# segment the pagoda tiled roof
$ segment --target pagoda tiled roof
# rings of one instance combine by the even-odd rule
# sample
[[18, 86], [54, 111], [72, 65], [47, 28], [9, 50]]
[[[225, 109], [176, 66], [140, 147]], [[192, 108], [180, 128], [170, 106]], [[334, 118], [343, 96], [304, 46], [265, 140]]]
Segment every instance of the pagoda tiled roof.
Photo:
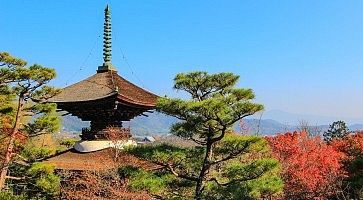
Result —
[[86, 79], [69, 86], [62, 89], [61, 93], [50, 99], [49, 98], [49, 102], [58, 103], [86, 102], [90, 101], [103, 99], [109, 97], [114, 96], [122, 102], [133, 105], [139, 106], [154, 107], [156, 103], [158, 96], [135, 85], [122, 77], [115, 71], [110, 70], [103, 72], [98, 73]]

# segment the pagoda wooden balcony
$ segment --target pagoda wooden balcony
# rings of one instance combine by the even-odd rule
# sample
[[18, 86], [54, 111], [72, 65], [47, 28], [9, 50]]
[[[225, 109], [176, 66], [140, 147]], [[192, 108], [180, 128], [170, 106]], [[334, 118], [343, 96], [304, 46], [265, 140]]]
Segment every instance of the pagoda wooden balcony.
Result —
[[[89, 128], [82, 128], [82, 132], [81, 137], [82, 140], [113, 140], [111, 139], [120, 140], [126, 140], [132, 137], [130, 128], [118, 127], [108, 127], [99, 131], [95, 131]], [[116, 132], [110, 135], [110, 131]]]

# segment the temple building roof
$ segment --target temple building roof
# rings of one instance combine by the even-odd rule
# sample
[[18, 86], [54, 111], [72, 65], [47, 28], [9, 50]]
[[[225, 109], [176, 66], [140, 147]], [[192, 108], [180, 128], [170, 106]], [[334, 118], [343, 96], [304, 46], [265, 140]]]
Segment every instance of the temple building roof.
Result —
[[86, 79], [62, 89], [62, 92], [49, 100], [49, 102], [60, 103], [69, 103], [84, 102], [103, 99], [109, 97], [114, 96], [121, 101], [132, 105], [150, 107], [154, 107], [158, 96], [139, 87], [130, 82], [118, 75], [116, 71], [109, 70], [111, 71], [101, 72], [103, 73], [98, 73]]

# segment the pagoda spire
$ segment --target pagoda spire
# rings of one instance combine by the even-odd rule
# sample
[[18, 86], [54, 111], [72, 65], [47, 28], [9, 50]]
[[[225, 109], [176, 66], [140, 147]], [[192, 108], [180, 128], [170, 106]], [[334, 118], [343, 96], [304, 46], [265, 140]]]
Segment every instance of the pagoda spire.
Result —
[[97, 72], [102, 72], [111, 70], [116, 71], [111, 62], [112, 51], [112, 47], [111, 28], [111, 14], [109, 6], [107, 5], [104, 11], [105, 15], [104, 27], [103, 40], [103, 59], [104, 61], [102, 66], [99, 66]]

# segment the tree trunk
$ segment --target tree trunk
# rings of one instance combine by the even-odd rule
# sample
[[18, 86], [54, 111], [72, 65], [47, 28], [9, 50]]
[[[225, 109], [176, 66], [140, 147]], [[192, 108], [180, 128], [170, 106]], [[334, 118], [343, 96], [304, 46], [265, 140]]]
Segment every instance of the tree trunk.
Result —
[[210, 164], [212, 153], [212, 144], [209, 137], [208, 137], [206, 147], [206, 152], [201, 171], [199, 176], [198, 179], [195, 192], [195, 196], [194, 199], [199, 200], [203, 199], [202, 198], [202, 193], [204, 189], [204, 181], [208, 172], [208, 171], [210, 168]]
[[24, 96], [22, 95], [20, 95], [18, 102], [18, 106], [15, 121], [10, 137], [10, 141], [9, 141], [5, 157], [1, 171], [0, 178], [0, 191], [4, 189], [5, 185], [6, 178], [8, 171], [8, 167], [11, 162], [11, 157], [12, 159], [14, 145], [16, 137], [16, 133], [18, 132], [20, 125], [20, 124], [22, 117], [22, 111], [24, 103]]

